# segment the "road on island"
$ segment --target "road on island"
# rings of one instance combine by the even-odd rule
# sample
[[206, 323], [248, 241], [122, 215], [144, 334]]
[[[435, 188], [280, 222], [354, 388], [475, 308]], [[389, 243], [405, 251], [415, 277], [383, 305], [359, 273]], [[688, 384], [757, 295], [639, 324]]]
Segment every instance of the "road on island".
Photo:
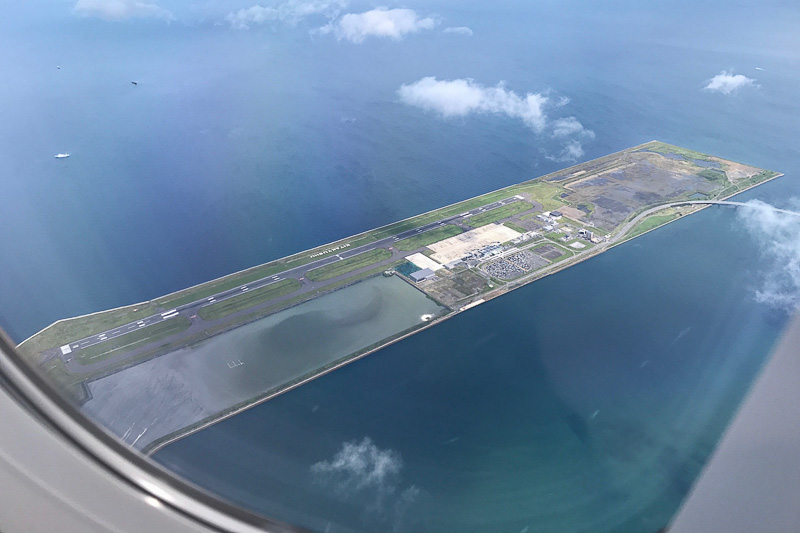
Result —
[[740, 207], [744, 207], [759, 210], [769, 211], [796, 216], [800, 216], [800, 212], [776, 208], [767, 204], [757, 204], [741, 202], [720, 200], [719, 201], [709, 200], [705, 201], [701, 200], [688, 200], [659, 205], [649, 209], [641, 213], [626, 224], [621, 229], [609, 242], [616, 242], [623, 237], [634, 227], [645, 218], [661, 210], [672, 207], [677, 207], [689, 205], [718, 205]]
[[[100, 360], [96, 363], [82, 364], [75, 361], [74, 352], [99, 344], [145, 327], [151, 326], [182, 315], [190, 319], [191, 325], [189, 329], [180, 333], [193, 333], [206, 329], [203, 319], [197, 315], [197, 310], [207, 305], [211, 305], [237, 296], [248, 291], [258, 289], [289, 278], [303, 282], [302, 292], [322, 290], [327, 286], [339, 281], [340, 276], [328, 280], [316, 282], [305, 278], [307, 272], [375, 249], [391, 247], [395, 242], [427, 232], [450, 223], [460, 223], [472, 216], [481, 214], [524, 199], [517, 195], [434, 221], [358, 247], [348, 249], [285, 271], [194, 301], [154, 315], [83, 338], [44, 352], [44, 358], [57, 356], [61, 358], [70, 371], [76, 373], [89, 373], [115, 363], [118, 357]], [[395, 249], [389, 262], [397, 260], [399, 256], [410, 255], [413, 251], [399, 253]], [[127, 353], [121, 353], [119, 357], [129, 357]], [[342, 276], [354, 274], [348, 272]], [[293, 293], [289, 296], [297, 296]]]
[[766, 204], [756, 204], [732, 201], [694, 200], [687, 200], [668, 203], [659, 205], [646, 210], [635, 217], [628, 222], [606, 241], [596, 247], [575, 254], [569, 257], [528, 274], [520, 277], [508, 284], [509, 290], [526, 283], [533, 278], [538, 278], [547, 273], [564, 267], [566, 263], [573, 263], [576, 258], [582, 258], [601, 253], [612, 246], [618, 243], [635, 227], [644, 219], [659, 211], [672, 207], [677, 207], [689, 205], [718, 205], [738, 207], [743, 207], [775, 212], [795, 216], [800, 216], [800, 212], [776, 208]]

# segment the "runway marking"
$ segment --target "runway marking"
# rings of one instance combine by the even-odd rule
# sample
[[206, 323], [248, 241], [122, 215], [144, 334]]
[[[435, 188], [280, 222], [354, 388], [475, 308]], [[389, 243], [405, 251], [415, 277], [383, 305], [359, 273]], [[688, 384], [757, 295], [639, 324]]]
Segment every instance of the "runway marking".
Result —
[[[103, 333], [92, 336], [74, 345], [75, 348], [93, 345], [125, 334], [135, 329], [159, 323], [180, 315], [178, 309], [173, 309], [158, 315], [150, 316], [136, 322], [121, 326]], [[460, 217], [466, 218], [524, 198], [518, 195], [517, 196], [488, 204], [479, 208], [424, 225], [420, 227], [392, 236], [391, 240], [395, 242], [445, 225]], [[349, 258], [358, 249], [342, 250], [351, 247], [351, 243], [346, 243], [309, 256], [313, 258], [333, 252], [340, 251], [333, 257], [329, 257], [326, 264], [324, 257], [317, 264], [323, 265], [344, 259], [342, 253], [348, 253]], [[268, 284], [286, 279], [273, 274], [268, 278], [263, 278], [252, 283], [252, 287], [240, 286], [241, 291], [247, 291], [253, 288], [259, 288]], [[236, 293], [236, 288], [205, 298], [207, 305], [233, 297]], [[179, 307], [183, 310], [193, 307], [201, 306], [201, 300]], [[302, 282], [306, 280], [306, 276], [301, 276], [298, 280]], [[379, 243], [388, 243], [390, 238], [387, 238]], [[240, 366], [243, 362], [239, 361], [235, 366]], [[690, 203], [703, 203], [701, 202], [686, 202]], [[390, 245], [389, 249], [394, 250]]]
[[131, 446], [135, 445], [138, 440], [145, 434], [148, 428], [145, 428], [137, 437], [131, 444]]

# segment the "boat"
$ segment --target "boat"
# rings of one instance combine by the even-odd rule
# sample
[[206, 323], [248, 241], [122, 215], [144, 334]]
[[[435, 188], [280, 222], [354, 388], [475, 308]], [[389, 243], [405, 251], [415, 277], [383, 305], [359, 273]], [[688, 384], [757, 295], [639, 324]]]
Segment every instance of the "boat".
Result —
[[59, 153], [54, 156], [54, 157], [59, 159], [71, 157], [69, 153]]

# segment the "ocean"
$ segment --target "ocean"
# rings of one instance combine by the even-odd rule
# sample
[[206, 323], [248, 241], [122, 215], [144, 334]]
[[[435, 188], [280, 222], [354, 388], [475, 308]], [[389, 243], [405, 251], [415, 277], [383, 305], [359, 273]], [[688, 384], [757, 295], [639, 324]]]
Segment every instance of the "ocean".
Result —
[[[719, 264], [754, 254], [730, 213], [718, 208], [697, 214], [558, 274], [525, 286], [235, 417], [171, 445], [156, 454], [155, 459], [205, 487], [220, 491], [235, 502], [322, 531], [573, 531], [659, 531], [677, 509], [785, 323], [778, 312], [752, 303], [747, 272], [720, 271]], [[670, 243], [682, 239], [686, 244], [676, 251]], [[385, 473], [382, 460], [396, 466]]]
[[[591, 133], [576, 134], [585, 160], [655, 139], [787, 174], [736, 199], [760, 199], [782, 207], [797, 196], [800, 72], [796, 6], [781, 2], [728, 5], [683, 2], [654, 6], [624, 1], [601, 7], [592, 2], [410, 2], [402, 5], [437, 20], [434, 27], [395, 40], [372, 37], [359, 44], [311, 31], [327, 22], [319, 16], [234, 30], [225, 21], [226, 14], [252, 5], [246, 2], [164, 3], [174, 20], [145, 17], [111, 20], [76, 13], [68, 2], [55, 6], [15, 5], [0, 23], [0, 179], [5, 201], [0, 216], [0, 325], [17, 342], [60, 318], [137, 302], [562, 168], [566, 140], [549, 127], [538, 132], [519, 118], [485, 111], [451, 118], [404, 103], [396, 91], [423, 78], [470, 79], [484, 86], [546, 96], [548, 125], [573, 116]], [[668, 524], [787, 322], [786, 312], [756, 298], [766, 278], [776, 267], [741, 216], [726, 208], [709, 208], [447, 321], [161, 450], [154, 459], [233, 502], [322, 531], [655, 531]], [[756, 80], [730, 95], [703, 89], [709, 79], [725, 70]], [[471, 27], [472, 36], [441, 31], [458, 25]], [[372, 4], [350, 3], [345, 12], [366, 11]]]

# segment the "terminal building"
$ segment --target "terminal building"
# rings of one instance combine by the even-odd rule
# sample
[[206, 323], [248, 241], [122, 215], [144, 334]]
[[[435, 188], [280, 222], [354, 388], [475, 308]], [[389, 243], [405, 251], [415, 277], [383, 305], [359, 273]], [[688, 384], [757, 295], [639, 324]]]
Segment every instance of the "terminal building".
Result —
[[425, 268], [414, 272], [410, 274], [410, 278], [417, 283], [430, 279], [435, 276], [434, 271], [429, 268]]

